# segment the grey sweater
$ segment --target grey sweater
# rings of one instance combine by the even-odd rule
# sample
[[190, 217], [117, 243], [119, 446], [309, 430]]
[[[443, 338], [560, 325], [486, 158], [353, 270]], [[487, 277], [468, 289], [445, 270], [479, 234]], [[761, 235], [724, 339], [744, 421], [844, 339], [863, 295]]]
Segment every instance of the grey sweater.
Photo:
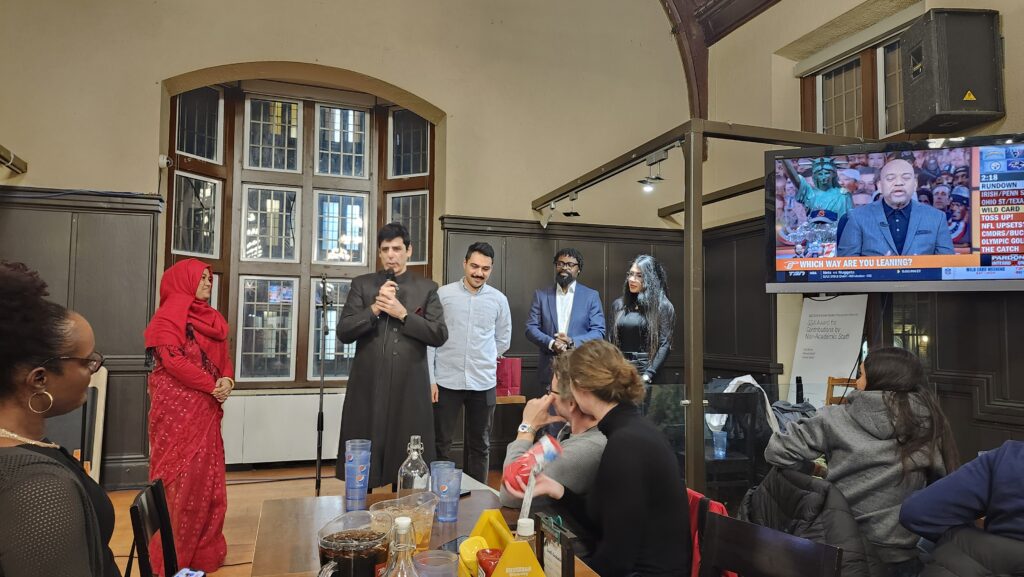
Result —
[[[910, 494], [926, 485], [929, 478], [938, 478], [946, 473], [940, 454], [931, 457], [923, 450], [913, 456], [912, 471], [903, 479], [897, 441], [882, 391], [852, 391], [847, 394], [848, 404], [823, 407], [814, 417], [802, 419], [789, 425], [785, 433], [774, 433], [765, 451], [765, 458], [770, 464], [785, 468], [791, 468], [824, 455], [828, 466], [827, 480], [836, 486], [846, 498], [864, 537], [876, 546], [879, 559], [887, 563], [896, 563], [916, 557], [915, 546], [918, 538], [898, 524], [901, 504]], [[923, 404], [912, 401], [916, 413], [927, 411]]]
[[[563, 449], [562, 455], [554, 461], [546, 465], [543, 472], [577, 494], [587, 494], [593, 485], [599, 463], [607, 441], [606, 437], [596, 426], [578, 435], [569, 435], [570, 427], [567, 423], [559, 433], [558, 439]], [[533, 443], [523, 440], [515, 440], [508, 446], [503, 468], [507, 466], [529, 449]], [[500, 499], [503, 507], [520, 508], [522, 501], [510, 495], [502, 483], [500, 491]]]

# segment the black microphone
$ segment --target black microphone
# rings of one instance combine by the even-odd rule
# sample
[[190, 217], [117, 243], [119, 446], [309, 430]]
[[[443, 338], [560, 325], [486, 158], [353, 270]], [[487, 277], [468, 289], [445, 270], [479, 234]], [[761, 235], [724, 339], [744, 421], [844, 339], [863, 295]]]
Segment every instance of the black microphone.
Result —
[[[384, 331], [384, 337], [381, 344], [381, 357], [383, 358], [387, 341], [388, 335], [389, 322], [391, 317], [387, 313], [382, 311], [380, 315], [384, 317], [385, 322]], [[390, 281], [396, 282], [396, 276], [394, 271], [390, 268], [385, 271], [385, 282]], [[398, 290], [396, 285], [396, 295]]]

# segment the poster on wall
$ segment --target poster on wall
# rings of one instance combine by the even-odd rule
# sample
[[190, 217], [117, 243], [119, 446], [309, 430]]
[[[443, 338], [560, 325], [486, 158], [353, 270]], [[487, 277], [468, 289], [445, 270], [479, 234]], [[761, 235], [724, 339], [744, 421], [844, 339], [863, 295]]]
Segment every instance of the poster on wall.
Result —
[[795, 403], [797, 376], [802, 377], [805, 399], [817, 408], [824, 405], [828, 377], [844, 377], [856, 376], [855, 368], [860, 354], [867, 300], [867, 294], [837, 296], [829, 299], [804, 298], [796, 348], [794, 354], [788, 400]]

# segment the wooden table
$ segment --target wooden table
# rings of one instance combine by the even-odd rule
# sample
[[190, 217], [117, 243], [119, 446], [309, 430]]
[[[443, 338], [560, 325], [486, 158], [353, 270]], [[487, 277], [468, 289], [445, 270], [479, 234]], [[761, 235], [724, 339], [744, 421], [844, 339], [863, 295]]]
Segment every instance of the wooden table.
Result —
[[[317, 530], [344, 511], [342, 495], [271, 500], [264, 501], [261, 510], [252, 565], [251, 577], [315, 577], [319, 570], [317, 543]], [[472, 530], [481, 512], [487, 509], [501, 508], [506, 522], [514, 522], [518, 515], [518, 510], [501, 507], [498, 497], [490, 490], [476, 490], [460, 500], [458, 519], [456, 523], [440, 523], [435, 520], [432, 529], [430, 547], [437, 548], [461, 535], [468, 535]], [[577, 558], [575, 571], [577, 577], [597, 577], [596, 573]], [[372, 493], [367, 495], [367, 505], [383, 500], [396, 498], [392, 493]]]

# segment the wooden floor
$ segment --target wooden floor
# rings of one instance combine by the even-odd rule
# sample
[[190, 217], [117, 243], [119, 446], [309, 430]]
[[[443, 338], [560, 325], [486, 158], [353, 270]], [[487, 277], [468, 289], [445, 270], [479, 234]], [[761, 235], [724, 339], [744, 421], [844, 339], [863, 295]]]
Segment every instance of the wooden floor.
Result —
[[[228, 546], [227, 556], [224, 567], [211, 575], [218, 577], [249, 577], [261, 506], [264, 500], [297, 497], [314, 496], [315, 470], [312, 465], [271, 469], [262, 469], [227, 473], [228, 507], [224, 530]], [[109, 492], [115, 509], [116, 519], [115, 529], [111, 542], [111, 548], [123, 573], [132, 541], [131, 523], [128, 510], [137, 490]], [[333, 465], [323, 468], [322, 495], [341, 495], [345, 484], [333, 477]], [[491, 471], [488, 485], [496, 488], [500, 480], [500, 471]], [[137, 574], [137, 569], [133, 569], [133, 574]]]

